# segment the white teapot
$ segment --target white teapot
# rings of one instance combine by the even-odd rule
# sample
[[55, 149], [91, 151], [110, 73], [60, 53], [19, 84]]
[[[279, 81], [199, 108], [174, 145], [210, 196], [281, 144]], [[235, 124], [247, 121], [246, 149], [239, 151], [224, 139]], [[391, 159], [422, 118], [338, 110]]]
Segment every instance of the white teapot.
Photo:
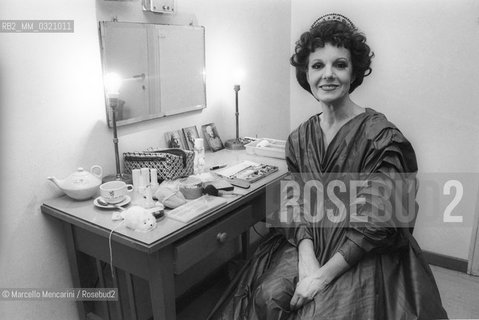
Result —
[[90, 172], [86, 171], [82, 168], [78, 168], [76, 172], [73, 173], [69, 176], [63, 180], [59, 180], [54, 177], [48, 177], [47, 179], [51, 180], [54, 183], [64, 192], [70, 197], [77, 200], [83, 200], [91, 198], [97, 191], [102, 182], [102, 169], [100, 165], [95, 165], [91, 167]]

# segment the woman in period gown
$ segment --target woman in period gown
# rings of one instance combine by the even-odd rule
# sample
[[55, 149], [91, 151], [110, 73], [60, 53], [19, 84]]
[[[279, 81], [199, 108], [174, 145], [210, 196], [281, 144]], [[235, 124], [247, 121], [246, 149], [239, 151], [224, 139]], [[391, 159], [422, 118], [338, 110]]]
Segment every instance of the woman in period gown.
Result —
[[[290, 174], [287, 182], [299, 188], [288, 188], [280, 210], [268, 218], [268, 222], [276, 227], [271, 236], [263, 242], [235, 279], [210, 315], [213, 319], [447, 319], [433, 275], [412, 233], [418, 207], [415, 200], [417, 163], [414, 150], [402, 133], [379, 112], [354, 104], [349, 95], [370, 72], [372, 54], [365, 38], [346, 17], [335, 14], [320, 17], [297, 43], [295, 53], [291, 58], [299, 84], [317, 99], [323, 112], [309, 118], [289, 135], [286, 148], [286, 160]], [[301, 194], [295, 199], [294, 192]]]

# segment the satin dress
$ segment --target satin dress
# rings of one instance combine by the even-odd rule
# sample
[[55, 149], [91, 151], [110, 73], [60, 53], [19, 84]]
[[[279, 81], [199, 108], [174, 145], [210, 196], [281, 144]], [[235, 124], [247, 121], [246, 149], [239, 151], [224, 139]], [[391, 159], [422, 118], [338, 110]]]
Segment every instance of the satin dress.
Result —
[[[417, 188], [416, 181], [417, 165], [414, 151], [410, 143], [396, 127], [382, 114], [368, 108], [343, 125], [326, 149], [323, 140], [319, 114], [312, 117], [291, 133], [286, 143], [286, 160], [290, 174], [288, 180], [300, 185], [300, 191], [311, 181], [318, 181], [325, 189], [333, 181], [341, 181], [340, 185], [347, 186], [339, 196], [332, 197], [315, 195], [305, 198], [303, 191], [297, 204], [298, 212], [283, 208], [267, 217], [267, 222], [274, 227], [271, 236], [260, 245], [253, 256], [236, 276], [210, 315], [210, 319], [420, 319], [446, 319], [447, 314], [442, 305], [438, 289], [431, 271], [412, 233], [418, 208], [415, 198]], [[297, 246], [302, 239], [312, 239], [319, 265], [323, 265], [338, 251], [351, 267], [316, 295], [314, 299], [298, 310], [292, 311], [289, 306], [298, 278], [298, 259]], [[343, 219], [333, 219], [341, 216], [338, 198], [347, 209]], [[351, 181], [355, 182], [353, 197], [351, 189]], [[355, 208], [352, 214], [352, 204]]]

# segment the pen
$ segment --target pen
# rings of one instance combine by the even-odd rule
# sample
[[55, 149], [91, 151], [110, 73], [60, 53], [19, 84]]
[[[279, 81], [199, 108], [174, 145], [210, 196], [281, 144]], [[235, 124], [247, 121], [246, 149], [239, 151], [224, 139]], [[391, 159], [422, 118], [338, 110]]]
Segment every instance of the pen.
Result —
[[219, 165], [213, 166], [208, 169], [213, 170], [214, 170], [223, 168], [227, 166], [226, 164], [222, 165]]

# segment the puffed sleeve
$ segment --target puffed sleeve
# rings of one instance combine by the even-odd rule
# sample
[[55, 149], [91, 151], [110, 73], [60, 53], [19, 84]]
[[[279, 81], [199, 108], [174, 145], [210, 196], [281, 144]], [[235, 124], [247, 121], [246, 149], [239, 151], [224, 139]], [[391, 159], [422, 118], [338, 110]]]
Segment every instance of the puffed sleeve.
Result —
[[[288, 175], [283, 181], [281, 201], [282, 201], [279, 217], [281, 217], [279, 224], [280, 228], [278, 230], [285, 235], [287, 239], [292, 245], [297, 246], [304, 239], [313, 239], [312, 229], [309, 223], [305, 221], [303, 212], [305, 205], [305, 200], [303, 196], [303, 187], [304, 183], [300, 176], [299, 169], [295, 147], [295, 135], [298, 132], [293, 132], [289, 137], [286, 143], [285, 153], [285, 157], [288, 169]], [[294, 201], [290, 202], [292, 198]]]
[[356, 199], [349, 204], [357, 207], [353, 210], [350, 206], [350, 212], [356, 212], [350, 215], [350, 224], [345, 241], [338, 251], [351, 266], [355, 265], [365, 254], [372, 251], [380, 253], [399, 248], [407, 244], [407, 236], [403, 233], [411, 232], [415, 222], [417, 211], [417, 204], [415, 200], [416, 190], [416, 179], [417, 167], [415, 154], [411, 145], [396, 128], [386, 128], [379, 133], [372, 143], [370, 151], [364, 159], [364, 173], [359, 178], [362, 187], [358, 188]]

